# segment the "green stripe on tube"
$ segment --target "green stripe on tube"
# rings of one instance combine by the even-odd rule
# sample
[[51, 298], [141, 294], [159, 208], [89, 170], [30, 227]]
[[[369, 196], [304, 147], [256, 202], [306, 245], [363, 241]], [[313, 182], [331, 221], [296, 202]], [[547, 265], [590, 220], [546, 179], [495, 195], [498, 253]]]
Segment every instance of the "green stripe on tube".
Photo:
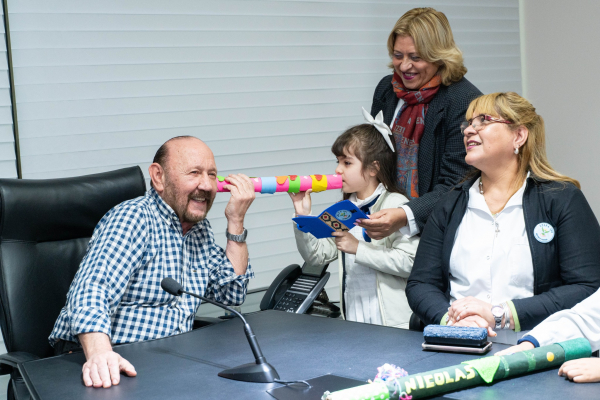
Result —
[[565, 361], [569, 361], [574, 359], [583, 358], [587, 358], [591, 356], [592, 349], [588, 340], [581, 338], [575, 339], [558, 343], [557, 344], [563, 348], [565, 352]]
[[291, 193], [299, 193], [300, 189], [301, 182], [300, 175], [297, 175], [295, 180], [292, 180], [290, 176], [289, 181], [289, 185], [288, 192]]

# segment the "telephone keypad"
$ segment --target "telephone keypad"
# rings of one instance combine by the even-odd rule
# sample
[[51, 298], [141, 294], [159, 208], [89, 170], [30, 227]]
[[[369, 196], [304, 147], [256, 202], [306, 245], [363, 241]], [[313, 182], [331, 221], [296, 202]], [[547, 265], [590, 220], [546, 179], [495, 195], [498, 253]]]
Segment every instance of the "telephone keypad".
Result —
[[295, 312], [302, 303], [307, 296], [305, 295], [300, 295], [288, 292], [284, 296], [279, 302], [274, 309], [284, 311], [291, 312]]
[[279, 301], [273, 309], [278, 310], [295, 313], [299, 308], [315, 286], [319, 282], [319, 278], [303, 275], [301, 275], [292, 286]]

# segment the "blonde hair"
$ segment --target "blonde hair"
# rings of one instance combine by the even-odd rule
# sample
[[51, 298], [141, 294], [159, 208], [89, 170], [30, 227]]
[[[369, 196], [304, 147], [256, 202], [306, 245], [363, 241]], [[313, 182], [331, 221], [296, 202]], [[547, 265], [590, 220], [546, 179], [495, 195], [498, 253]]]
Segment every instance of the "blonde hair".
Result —
[[[414, 8], [403, 15], [396, 23], [389, 36], [387, 45], [390, 58], [393, 58], [394, 45], [397, 37], [408, 36], [413, 39], [417, 51], [423, 60], [439, 66], [438, 74], [441, 78], [442, 84], [447, 86], [462, 79], [468, 69], [464, 66], [462, 53], [455, 43], [449, 22], [444, 14], [432, 8]], [[392, 63], [388, 67], [393, 68]]]
[[514, 183], [520, 186], [525, 179], [529, 170], [536, 177], [546, 180], [571, 183], [580, 189], [580, 183], [576, 180], [561, 174], [554, 170], [550, 165], [547, 158], [545, 144], [545, 130], [543, 118], [537, 114], [535, 108], [530, 102], [514, 92], [500, 92], [480, 96], [471, 102], [466, 113], [466, 120], [473, 117], [471, 116], [485, 114], [513, 122], [508, 126], [515, 129], [521, 125], [528, 129], [528, 138], [520, 150], [518, 160], [519, 164], [518, 171], [519, 180]]

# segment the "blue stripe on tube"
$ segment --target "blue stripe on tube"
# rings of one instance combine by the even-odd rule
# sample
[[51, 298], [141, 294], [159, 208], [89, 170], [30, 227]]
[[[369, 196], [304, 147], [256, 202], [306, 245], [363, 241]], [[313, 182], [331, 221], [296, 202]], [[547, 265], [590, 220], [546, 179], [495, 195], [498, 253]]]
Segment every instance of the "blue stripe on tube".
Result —
[[266, 194], [272, 194], [276, 192], [277, 183], [275, 177], [262, 177], [261, 180], [262, 180], [262, 184], [261, 193]]

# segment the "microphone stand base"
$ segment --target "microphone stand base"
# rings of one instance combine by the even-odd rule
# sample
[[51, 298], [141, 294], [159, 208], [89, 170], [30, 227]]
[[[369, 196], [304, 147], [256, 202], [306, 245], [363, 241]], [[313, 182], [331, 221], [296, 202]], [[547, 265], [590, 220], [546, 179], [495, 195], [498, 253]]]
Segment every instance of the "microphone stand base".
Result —
[[279, 376], [275, 368], [268, 363], [257, 364], [255, 363], [251, 363], [224, 370], [218, 373], [218, 376], [229, 379], [248, 382], [267, 383], [272, 383], [275, 379], [279, 379]]

